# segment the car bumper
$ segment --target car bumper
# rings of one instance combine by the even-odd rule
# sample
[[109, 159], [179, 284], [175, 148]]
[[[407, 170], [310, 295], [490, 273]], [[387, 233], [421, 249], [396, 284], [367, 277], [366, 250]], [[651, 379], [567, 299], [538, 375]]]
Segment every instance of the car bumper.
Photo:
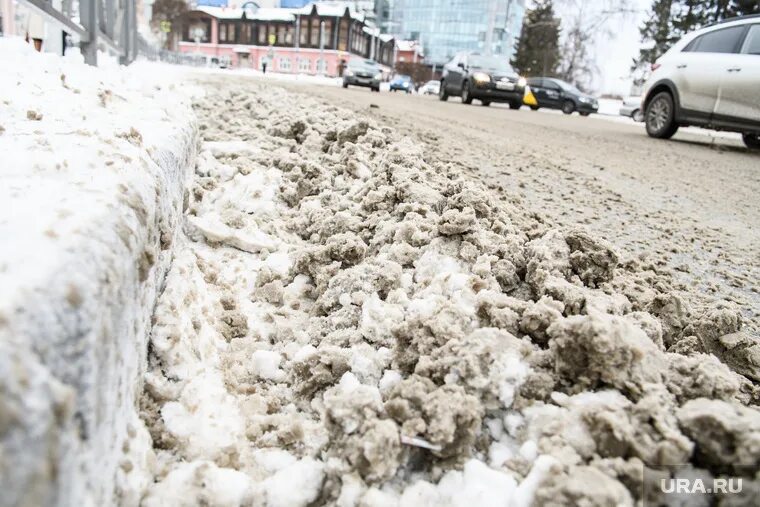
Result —
[[494, 83], [488, 83], [480, 84], [476, 83], [471, 90], [471, 96], [476, 99], [485, 99], [496, 102], [502, 101], [507, 102], [518, 100], [518, 101], [522, 102], [526, 88], [515, 85], [513, 90], [505, 90], [497, 88]]
[[363, 78], [355, 76], [348, 77], [344, 77], [343, 80], [344, 84], [347, 84], [353, 86], [359, 86], [375, 88], [379, 88], [380, 84], [379, 80], [372, 78]]
[[405, 87], [401, 86], [391, 85], [390, 88], [391, 91], [396, 91], [394, 90], [403, 91], [409, 91], [410, 89], [409, 87]]
[[578, 103], [577, 109], [579, 112], [588, 113], [597, 113], [599, 108], [598, 104], [588, 103]]

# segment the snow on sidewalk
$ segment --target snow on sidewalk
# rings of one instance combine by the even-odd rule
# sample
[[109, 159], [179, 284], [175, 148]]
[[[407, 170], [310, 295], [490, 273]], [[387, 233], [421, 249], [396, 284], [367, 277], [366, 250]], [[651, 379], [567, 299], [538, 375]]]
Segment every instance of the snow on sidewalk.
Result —
[[75, 59], [37, 53], [20, 39], [0, 38], [0, 249], [0, 414], [0, 449], [0, 505], [106, 505], [117, 488], [127, 489], [125, 452], [138, 449], [147, 436], [135, 412], [135, 388], [145, 367], [145, 349], [153, 305], [168, 266], [182, 204], [186, 168], [194, 157], [196, 131], [189, 103], [172, 89], [172, 69], [147, 63], [125, 67], [92, 68]]
[[[263, 83], [218, 80], [207, 82], [208, 94], [196, 104], [203, 139], [184, 224], [185, 235], [156, 310], [142, 409], [156, 452], [155, 480], [144, 497], [144, 505], [389, 506], [558, 505], [632, 505], [641, 500], [643, 466], [690, 462], [696, 445], [705, 445], [703, 426], [715, 423], [704, 397], [740, 415], [722, 436], [750, 443], [757, 433], [741, 434], [757, 420], [748, 380], [700, 350], [666, 353], [665, 348], [694, 341], [679, 319], [718, 333], [732, 331], [729, 310], [700, 319], [683, 313], [684, 303], [647, 268], [633, 263], [621, 264], [611, 245], [580, 230], [553, 230], [532, 213], [513, 206], [416, 142], [369, 118]], [[736, 457], [721, 454], [699, 464], [717, 474]], [[754, 458], [743, 452], [738, 461], [750, 465]]]

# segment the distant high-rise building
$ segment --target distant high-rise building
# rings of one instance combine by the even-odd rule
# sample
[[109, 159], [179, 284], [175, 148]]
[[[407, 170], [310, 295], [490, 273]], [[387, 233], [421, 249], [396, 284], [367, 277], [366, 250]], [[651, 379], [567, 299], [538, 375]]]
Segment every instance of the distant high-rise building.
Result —
[[514, 50], [515, 40], [519, 36], [525, 9], [526, 0], [377, 0], [375, 8], [377, 16], [377, 23], [384, 32], [393, 34], [399, 39], [418, 40], [424, 49], [425, 59], [428, 63], [443, 64], [461, 50], [488, 52], [487, 44], [490, 40], [492, 54], [511, 58]]

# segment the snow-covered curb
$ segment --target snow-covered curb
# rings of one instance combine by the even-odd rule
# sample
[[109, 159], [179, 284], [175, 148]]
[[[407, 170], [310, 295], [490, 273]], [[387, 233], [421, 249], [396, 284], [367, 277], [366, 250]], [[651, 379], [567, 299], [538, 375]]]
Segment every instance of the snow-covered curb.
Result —
[[136, 414], [135, 403], [145, 365], [145, 350], [154, 306], [171, 259], [170, 254], [182, 208], [185, 176], [195, 156], [196, 127], [188, 103], [172, 89], [164, 67], [143, 63], [127, 68], [91, 68], [75, 60], [37, 53], [18, 39], [0, 39], [0, 154], [0, 238], [0, 448], [0, 505], [110, 505], [131, 490], [129, 482], [141, 479], [129, 473], [149, 440]]

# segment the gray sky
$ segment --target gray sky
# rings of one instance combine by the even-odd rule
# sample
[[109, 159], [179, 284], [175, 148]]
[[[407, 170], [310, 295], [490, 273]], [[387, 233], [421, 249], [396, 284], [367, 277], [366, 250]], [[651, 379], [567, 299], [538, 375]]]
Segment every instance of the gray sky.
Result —
[[[591, 53], [596, 56], [596, 62], [599, 69], [599, 75], [595, 85], [596, 91], [603, 93], [613, 93], [627, 96], [630, 90], [631, 80], [629, 74], [629, 69], [633, 58], [638, 55], [640, 44], [639, 28], [646, 16], [653, 0], [629, 0], [630, 6], [635, 12], [611, 17], [606, 27], [611, 36], [599, 36]], [[603, 10], [606, 2], [590, 0], [577, 0], [573, 2], [569, 1], [555, 0], [555, 8], [559, 17], [564, 19], [567, 15], [572, 16], [575, 12], [562, 12], [572, 8], [568, 5], [582, 3], [582, 7], [590, 13]], [[533, 2], [528, 0], [528, 8], [532, 7]]]
[[651, 4], [651, 0], [632, 0], [633, 8], [639, 11], [624, 18], [618, 18], [610, 21], [610, 27], [614, 35], [608, 44], [601, 41], [596, 47], [597, 61], [600, 71], [599, 91], [606, 93], [616, 93], [625, 95], [629, 93], [631, 82], [629, 71], [632, 58], [638, 55], [640, 44], [640, 37], [639, 28], [647, 15], [647, 11]]

